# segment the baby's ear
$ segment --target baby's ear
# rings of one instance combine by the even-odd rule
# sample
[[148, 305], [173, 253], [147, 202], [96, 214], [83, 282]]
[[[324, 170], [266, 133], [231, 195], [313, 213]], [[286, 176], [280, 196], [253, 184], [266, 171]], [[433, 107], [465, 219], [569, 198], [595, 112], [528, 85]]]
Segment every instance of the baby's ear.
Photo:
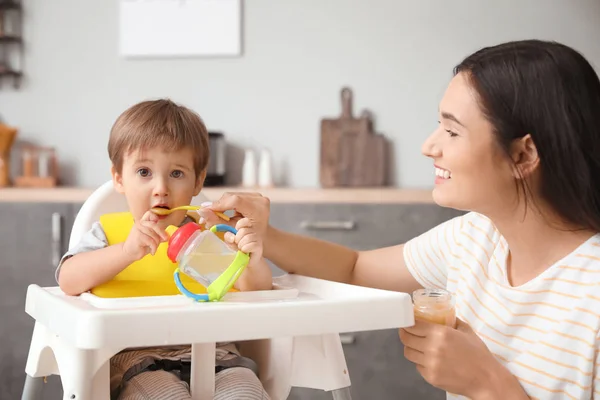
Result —
[[206, 176], [207, 171], [205, 170], [204, 170], [197, 176], [194, 192], [194, 196], [197, 196], [200, 192], [202, 190], [203, 186]]
[[119, 173], [114, 165], [112, 165], [111, 168], [111, 173], [114, 187], [117, 192], [123, 194], [124, 192], [123, 182], [121, 173]]

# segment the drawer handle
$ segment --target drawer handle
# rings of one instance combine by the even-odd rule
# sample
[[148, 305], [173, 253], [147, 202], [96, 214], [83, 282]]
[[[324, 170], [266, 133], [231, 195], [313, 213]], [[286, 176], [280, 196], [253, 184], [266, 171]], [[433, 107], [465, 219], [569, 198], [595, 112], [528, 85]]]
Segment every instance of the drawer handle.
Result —
[[59, 264], [61, 256], [61, 246], [62, 248], [61, 237], [62, 232], [61, 215], [58, 213], [53, 213], [51, 217], [51, 241], [52, 245], [51, 254], [52, 254], [51, 261], [51, 265], [55, 267]]
[[342, 345], [346, 345], [353, 344], [355, 341], [355, 335], [351, 334], [340, 334], [340, 340]]
[[303, 221], [300, 225], [303, 229], [316, 230], [353, 230], [356, 225], [354, 221]]

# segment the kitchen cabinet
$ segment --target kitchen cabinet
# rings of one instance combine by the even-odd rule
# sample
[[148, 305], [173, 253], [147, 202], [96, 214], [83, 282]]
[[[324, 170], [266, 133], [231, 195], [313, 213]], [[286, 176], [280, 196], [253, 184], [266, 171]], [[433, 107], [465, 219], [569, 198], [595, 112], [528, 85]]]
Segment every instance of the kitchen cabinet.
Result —
[[438, 206], [434, 204], [342, 204], [320, 203], [311, 204], [271, 203], [271, 209], [270, 222], [273, 226], [289, 232], [313, 236], [317, 238], [334, 242], [359, 250], [368, 250], [403, 243], [437, 225], [449, 219], [463, 214], [463, 212]]
[[[309, 204], [271, 204], [271, 224], [280, 229], [338, 243], [359, 250], [368, 250], [402, 243], [449, 219], [464, 214], [459, 211], [443, 208], [432, 204]], [[414, 365], [404, 358], [402, 344], [399, 339], [397, 329], [363, 332], [343, 333], [344, 351], [351, 380], [351, 392], [353, 399], [424, 399], [433, 400], [445, 398], [445, 393], [429, 385], [417, 372]], [[302, 388], [293, 388], [289, 400], [312, 400], [331, 399], [331, 394], [317, 390]]]
[[[25, 374], [24, 370], [28, 353], [34, 321], [24, 310], [27, 287], [33, 283], [45, 286], [56, 286], [54, 275], [57, 262], [67, 249], [68, 237], [74, 218], [73, 205], [69, 203], [0, 203], [0, 269], [1, 273], [0, 286], [0, 316], [2, 320], [0, 324], [0, 398], [17, 399], [21, 396]], [[54, 376], [49, 378], [44, 390], [44, 400], [62, 399], [62, 391], [59, 378]]]

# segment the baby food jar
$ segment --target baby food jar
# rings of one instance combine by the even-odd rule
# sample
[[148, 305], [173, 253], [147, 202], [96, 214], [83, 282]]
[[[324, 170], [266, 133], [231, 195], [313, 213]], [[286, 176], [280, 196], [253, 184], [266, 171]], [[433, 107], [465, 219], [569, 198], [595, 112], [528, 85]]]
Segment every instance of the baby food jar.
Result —
[[420, 289], [413, 292], [414, 315], [416, 319], [426, 320], [433, 323], [455, 327], [456, 325], [455, 300], [451, 293], [443, 289]]

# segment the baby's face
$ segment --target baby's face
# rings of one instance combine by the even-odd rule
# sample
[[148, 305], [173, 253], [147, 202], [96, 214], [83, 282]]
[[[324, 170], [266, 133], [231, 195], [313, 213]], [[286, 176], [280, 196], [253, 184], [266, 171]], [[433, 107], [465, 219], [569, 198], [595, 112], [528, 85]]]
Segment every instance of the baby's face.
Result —
[[[194, 166], [194, 159], [192, 151], [186, 148], [175, 151], [166, 151], [160, 148], [154, 148], [142, 151], [132, 151], [124, 157], [121, 174], [113, 170], [113, 179], [116, 190], [125, 195], [131, 212], [137, 221], [151, 208], [158, 207], [171, 209], [178, 206], [190, 204], [191, 199], [199, 193], [202, 187], [204, 176], [196, 177]], [[169, 225], [179, 225], [185, 216], [186, 211], [182, 210], [160, 218], [159, 225], [163, 228]]]

